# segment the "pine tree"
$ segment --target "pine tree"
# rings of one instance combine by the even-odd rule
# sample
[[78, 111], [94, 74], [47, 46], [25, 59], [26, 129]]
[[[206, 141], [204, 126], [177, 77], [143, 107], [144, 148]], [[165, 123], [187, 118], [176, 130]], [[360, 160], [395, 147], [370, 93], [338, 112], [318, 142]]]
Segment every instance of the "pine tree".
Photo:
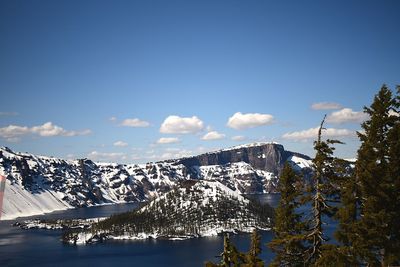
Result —
[[230, 267], [231, 265], [231, 252], [232, 246], [230, 242], [229, 235], [230, 234], [225, 234], [224, 239], [224, 244], [222, 256], [221, 265], [223, 267]]
[[389, 112], [393, 104], [392, 93], [384, 86], [375, 97], [371, 107], [365, 107], [364, 111], [371, 117], [361, 125], [365, 133], [358, 133], [362, 143], [358, 153], [358, 160], [356, 166], [356, 179], [360, 186], [361, 212], [360, 221], [355, 224], [357, 235], [353, 236], [352, 244], [360, 255], [363, 258], [369, 263], [375, 265], [380, 264], [383, 258], [382, 251], [382, 235], [387, 232], [384, 226], [388, 220], [384, 205], [388, 203], [388, 197], [385, 192], [385, 188], [387, 177], [385, 174], [388, 167], [388, 144], [387, 137], [391, 123], [389, 116]]
[[[360, 264], [355, 255], [354, 250], [350, 241], [354, 232], [353, 233], [354, 224], [357, 220], [357, 207], [359, 206], [355, 191], [357, 193], [354, 172], [348, 161], [335, 158], [333, 167], [337, 175], [335, 178], [336, 182], [332, 185], [338, 190], [332, 190], [339, 199], [340, 207], [334, 216], [338, 221], [339, 226], [334, 235], [337, 240], [339, 241], [340, 245], [324, 243], [321, 247], [322, 248], [321, 255], [316, 261], [314, 265], [317, 266], [359, 266]], [[334, 202], [336, 202], [334, 197]]]
[[400, 123], [400, 86], [397, 86], [397, 95], [394, 101], [394, 107], [390, 115], [391, 115], [394, 122], [393, 126], [388, 135], [389, 143], [389, 162], [388, 177], [390, 177], [390, 182], [392, 186], [391, 195], [392, 200], [391, 204], [391, 211], [390, 234], [389, 241], [391, 246], [390, 251], [393, 253], [386, 259], [387, 264], [400, 265], [400, 192]]
[[221, 260], [220, 264], [215, 264], [211, 262], [206, 262], [204, 267], [264, 267], [264, 263], [258, 256], [261, 252], [261, 238], [255, 229], [251, 236], [251, 240], [249, 252], [245, 254], [237, 250], [237, 249], [230, 241], [228, 233], [224, 237], [224, 246], [223, 251], [221, 254]]
[[225, 234], [224, 236], [224, 240], [223, 251], [221, 254], [221, 260], [220, 264], [215, 264], [211, 262], [207, 262], [205, 263], [205, 267], [240, 267], [244, 261], [244, 255], [238, 251], [234, 245], [230, 242], [229, 234]]
[[210, 262], [205, 262], [205, 265], [203, 266], [208, 267], [220, 267], [220, 265]]
[[[360, 203], [360, 215], [357, 221], [353, 223], [346, 232], [354, 252], [361, 261], [374, 266], [379, 265], [384, 266], [400, 264], [400, 249], [399, 219], [400, 215], [399, 194], [400, 185], [399, 169], [400, 135], [398, 110], [399, 112], [399, 96], [393, 98], [390, 90], [384, 85], [375, 97], [371, 106], [363, 109], [370, 117], [362, 125], [364, 132], [358, 133], [361, 143], [355, 170], [356, 178], [356, 185], [361, 189], [356, 193]], [[355, 234], [350, 234], [350, 230]]]
[[333, 155], [334, 149], [333, 144], [340, 144], [343, 142], [328, 139], [325, 141], [322, 140], [322, 133], [326, 115], [319, 126], [317, 141], [314, 142], [314, 148], [316, 152], [315, 158], [313, 159], [314, 167], [313, 186], [311, 194], [312, 198], [312, 217], [310, 221], [311, 228], [307, 238], [310, 244], [310, 248], [308, 249], [306, 262], [309, 266], [315, 264], [323, 256], [323, 250], [328, 250], [332, 247], [322, 245], [326, 240], [323, 233], [323, 215], [332, 216], [335, 214], [335, 207], [331, 205], [338, 193], [337, 186], [339, 179], [338, 174], [336, 169], [338, 160]]
[[251, 235], [250, 249], [249, 250], [245, 257], [245, 264], [239, 265], [242, 267], [264, 267], [264, 263], [263, 262], [258, 256], [261, 252], [261, 237], [258, 233], [256, 229], [254, 229]]
[[305, 250], [303, 243], [305, 239], [304, 233], [305, 231], [305, 225], [302, 221], [302, 215], [296, 211], [301, 204], [300, 199], [302, 192], [300, 178], [293, 170], [287, 162], [282, 171], [280, 178], [279, 190], [281, 197], [280, 201], [275, 213], [275, 225], [273, 229], [275, 233], [275, 237], [268, 245], [276, 254], [275, 258], [269, 266], [303, 266], [304, 261], [303, 257]]
[[[350, 173], [346, 170], [341, 173], [344, 174], [339, 184], [340, 192], [340, 199], [341, 205], [335, 217], [338, 219], [338, 228], [334, 235], [339, 242], [341, 246], [331, 246], [329, 251], [325, 250], [323, 254], [324, 261], [334, 262], [338, 265], [351, 266], [358, 266], [360, 263], [357, 258], [352, 242], [355, 236], [354, 226], [358, 219], [359, 207], [360, 207], [359, 190], [354, 173]], [[319, 263], [324, 264], [320, 260]]]

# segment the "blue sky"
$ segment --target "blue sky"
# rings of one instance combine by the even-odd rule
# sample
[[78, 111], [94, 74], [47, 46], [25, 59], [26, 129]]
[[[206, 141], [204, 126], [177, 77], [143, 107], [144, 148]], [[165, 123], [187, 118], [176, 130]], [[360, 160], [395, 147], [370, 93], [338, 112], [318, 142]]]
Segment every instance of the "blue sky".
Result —
[[313, 155], [312, 144], [315, 129], [324, 115], [328, 113], [327, 136], [339, 138], [348, 144], [337, 149], [338, 156], [354, 157], [359, 144], [354, 134], [363, 119], [362, 106], [370, 104], [374, 95], [384, 82], [393, 89], [399, 83], [400, 59], [400, 5], [398, 1], [96, 1], [0, 1], [0, 89], [1, 95], [0, 118], [0, 145], [19, 151], [66, 158], [88, 157], [99, 161], [144, 162], [192, 154], [257, 141], [275, 141], [283, 144], [287, 149]]

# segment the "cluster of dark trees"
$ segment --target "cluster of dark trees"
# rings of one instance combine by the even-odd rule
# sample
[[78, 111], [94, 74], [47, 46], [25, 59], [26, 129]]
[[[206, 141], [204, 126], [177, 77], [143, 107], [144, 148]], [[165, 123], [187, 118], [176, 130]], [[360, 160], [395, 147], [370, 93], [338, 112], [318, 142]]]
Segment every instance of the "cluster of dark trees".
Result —
[[[162, 197], [151, 202], [141, 209], [120, 214], [114, 215], [107, 219], [94, 224], [88, 231], [95, 235], [104, 234], [116, 236], [134, 236], [141, 233], [150, 234], [157, 233], [158, 236], [170, 237], [173, 236], [197, 236], [208, 230], [217, 228], [232, 229], [240, 231], [250, 227], [259, 227], [266, 228], [271, 226], [271, 218], [274, 212], [272, 208], [268, 205], [252, 201], [246, 202], [240, 200], [232, 196], [228, 196], [217, 187], [216, 198], [208, 197], [205, 200], [204, 192], [193, 187], [187, 188], [175, 188]], [[67, 241], [72, 239], [78, 234], [76, 230], [70, 229], [64, 231], [63, 240]], [[207, 184], [205, 184], [203, 189], [207, 189]]]
[[[275, 223], [274, 227], [275, 237], [268, 245], [276, 254], [270, 266], [400, 266], [400, 85], [395, 95], [384, 85], [376, 95], [370, 107], [365, 107], [364, 111], [370, 117], [361, 125], [362, 129], [358, 134], [361, 142], [355, 166], [334, 156], [335, 145], [344, 143], [337, 140], [323, 139], [325, 117], [320, 126], [317, 139], [313, 144], [316, 154], [314, 160], [314, 174], [310, 184], [305, 184], [303, 176], [293, 171], [290, 165], [286, 165], [281, 173], [279, 189], [282, 198], [275, 212]], [[329, 242], [326, 233], [326, 225], [329, 224], [328, 218], [336, 220], [337, 228], [334, 234], [335, 242]], [[209, 266], [240, 266], [231, 257], [229, 261], [224, 261], [219, 265], [205, 265]]]
[[[333, 156], [334, 145], [342, 142], [335, 140], [322, 140], [324, 119], [321, 124], [317, 139], [314, 144], [316, 155], [313, 161], [315, 167], [312, 186], [305, 189], [301, 185], [301, 178], [292, 171], [287, 165], [282, 173], [280, 186], [281, 200], [276, 212], [274, 229], [277, 237], [268, 245], [277, 255], [270, 266], [400, 266], [400, 87], [398, 87], [396, 96], [384, 85], [375, 97], [371, 106], [363, 109], [370, 116], [361, 126], [363, 131], [357, 132], [361, 142], [354, 170], [350, 168], [344, 161]], [[338, 227], [334, 235], [336, 242], [327, 242], [325, 228], [327, 217], [332, 217], [338, 221]], [[299, 207], [309, 203], [311, 210], [307, 214], [299, 212]]]
[[264, 267], [264, 263], [259, 257], [261, 250], [261, 237], [255, 229], [251, 235], [251, 239], [249, 251], [245, 253], [238, 251], [236, 247], [231, 242], [227, 233], [224, 237], [224, 244], [223, 251], [219, 256], [221, 259], [219, 265], [211, 262], [205, 262], [205, 267], [231, 267], [229, 266], [238, 267]]

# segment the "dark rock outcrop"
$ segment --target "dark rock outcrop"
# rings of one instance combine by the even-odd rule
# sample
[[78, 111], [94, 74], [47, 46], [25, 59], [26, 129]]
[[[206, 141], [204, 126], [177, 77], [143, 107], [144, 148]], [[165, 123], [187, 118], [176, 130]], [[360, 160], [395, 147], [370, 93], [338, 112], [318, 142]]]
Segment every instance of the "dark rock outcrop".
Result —
[[203, 154], [196, 156], [181, 159], [177, 161], [178, 164], [182, 164], [188, 168], [192, 168], [196, 166], [223, 165], [230, 163], [244, 162], [256, 169], [274, 173], [275, 175], [279, 175], [285, 162], [293, 155], [301, 157], [309, 160], [309, 157], [301, 154], [288, 151], [284, 149], [283, 145], [272, 143], [266, 143], [264, 144], [257, 144], [235, 147], [231, 149], [222, 150]]

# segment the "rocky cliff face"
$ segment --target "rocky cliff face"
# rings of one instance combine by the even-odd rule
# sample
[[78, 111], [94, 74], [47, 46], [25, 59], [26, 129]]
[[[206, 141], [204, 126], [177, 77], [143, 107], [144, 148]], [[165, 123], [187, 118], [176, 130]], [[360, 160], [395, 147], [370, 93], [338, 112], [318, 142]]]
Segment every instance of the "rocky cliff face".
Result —
[[310, 159], [306, 156], [284, 150], [283, 146], [278, 144], [250, 144], [192, 157], [153, 163], [124, 165], [120, 164], [98, 163], [85, 159], [70, 161], [59, 159], [14, 152], [7, 148], [0, 148], [0, 174], [6, 177], [6, 187], [2, 217], [4, 219], [37, 214], [54, 210], [72, 207], [81, 207], [109, 203], [118, 203], [132, 201], [145, 201], [169, 191], [185, 180], [194, 179], [218, 181], [224, 185], [243, 194], [275, 192], [277, 187], [279, 174], [285, 162], [289, 161], [297, 170], [304, 170], [310, 167]]
[[274, 143], [256, 143], [252, 144], [249, 144], [218, 151], [178, 160], [179, 163], [189, 168], [197, 166], [222, 165], [241, 162], [247, 163], [255, 169], [272, 173], [278, 176], [284, 164], [291, 156], [297, 156], [310, 161], [309, 157], [301, 154], [288, 151], [284, 149], [283, 145]]

